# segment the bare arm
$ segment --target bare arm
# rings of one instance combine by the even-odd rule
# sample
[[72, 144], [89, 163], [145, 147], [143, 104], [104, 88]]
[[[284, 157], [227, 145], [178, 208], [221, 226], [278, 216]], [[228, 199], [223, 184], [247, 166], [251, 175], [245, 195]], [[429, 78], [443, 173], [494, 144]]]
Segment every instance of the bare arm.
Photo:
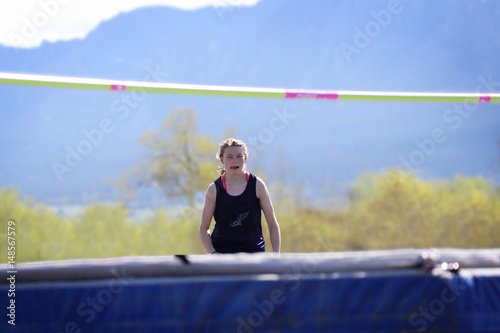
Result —
[[213, 182], [208, 188], [205, 197], [205, 202], [203, 210], [200, 224], [199, 233], [201, 241], [207, 252], [211, 254], [215, 251], [211, 241], [210, 226], [215, 209], [216, 201], [216, 190], [215, 185]]
[[268, 225], [270, 237], [272, 248], [274, 253], [280, 253], [281, 247], [281, 234], [279, 225], [275, 215], [273, 206], [270, 197], [269, 193], [265, 184], [260, 178], [258, 178], [256, 188], [257, 196], [259, 199], [262, 210], [263, 211]]

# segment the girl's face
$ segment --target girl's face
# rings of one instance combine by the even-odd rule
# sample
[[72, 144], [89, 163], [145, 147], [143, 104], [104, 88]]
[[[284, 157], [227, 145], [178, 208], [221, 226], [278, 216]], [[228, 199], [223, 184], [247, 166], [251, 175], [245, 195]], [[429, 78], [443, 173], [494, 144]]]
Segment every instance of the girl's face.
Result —
[[222, 164], [224, 165], [224, 169], [228, 172], [235, 173], [240, 172], [244, 169], [245, 161], [246, 163], [246, 158], [243, 152], [243, 148], [238, 146], [231, 146], [226, 148], [225, 148], [223, 156], [221, 159]]

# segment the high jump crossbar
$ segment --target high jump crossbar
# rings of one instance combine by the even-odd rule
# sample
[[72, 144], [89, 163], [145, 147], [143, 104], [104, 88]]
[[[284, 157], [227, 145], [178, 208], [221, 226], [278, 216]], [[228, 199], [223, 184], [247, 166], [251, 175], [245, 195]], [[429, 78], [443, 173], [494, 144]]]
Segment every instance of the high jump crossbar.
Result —
[[293, 89], [246, 87], [187, 84], [163, 83], [157, 82], [125, 81], [69, 77], [10, 73], [0, 73], [0, 84], [70, 88], [107, 90], [118, 91], [190, 94], [219, 96], [258, 97], [266, 97], [292, 99], [344, 100], [375, 101], [446, 102], [496, 103], [500, 102], [500, 93], [441, 93], [419, 92], [392, 92], [358, 91], [306, 90]]

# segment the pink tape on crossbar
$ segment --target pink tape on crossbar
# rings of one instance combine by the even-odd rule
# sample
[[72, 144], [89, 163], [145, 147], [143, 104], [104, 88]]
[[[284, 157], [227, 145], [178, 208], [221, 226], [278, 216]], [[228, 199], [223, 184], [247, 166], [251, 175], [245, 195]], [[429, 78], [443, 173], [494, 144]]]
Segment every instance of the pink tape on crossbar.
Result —
[[126, 90], [126, 86], [124, 85], [111, 85], [110, 88], [110, 90], [115, 90], [122, 91]]
[[286, 92], [285, 94], [285, 98], [306, 99], [338, 99], [339, 95], [336, 93], [320, 93], [300, 92]]
[[491, 96], [485, 95], [483, 96], [479, 96], [478, 102], [490, 102], [491, 100]]

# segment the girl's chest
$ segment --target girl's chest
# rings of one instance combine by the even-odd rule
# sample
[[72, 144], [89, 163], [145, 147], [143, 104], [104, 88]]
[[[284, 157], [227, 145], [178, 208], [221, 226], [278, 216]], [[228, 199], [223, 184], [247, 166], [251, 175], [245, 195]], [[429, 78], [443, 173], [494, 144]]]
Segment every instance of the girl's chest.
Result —
[[237, 184], [228, 184], [226, 185], [227, 191], [228, 194], [232, 196], [238, 196], [244, 193], [247, 185], [247, 183], [241, 183]]

